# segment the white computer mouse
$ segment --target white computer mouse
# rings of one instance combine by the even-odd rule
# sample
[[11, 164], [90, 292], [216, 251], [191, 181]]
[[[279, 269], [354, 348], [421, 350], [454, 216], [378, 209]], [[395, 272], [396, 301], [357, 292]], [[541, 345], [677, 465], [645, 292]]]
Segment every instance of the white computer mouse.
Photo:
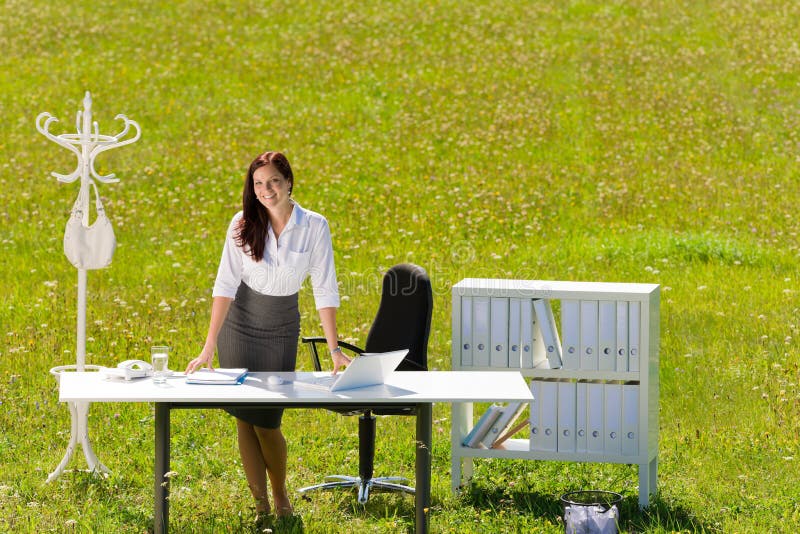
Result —
[[267, 380], [269, 385], [280, 385], [284, 383], [284, 379], [279, 376], [275, 375], [270, 375]]

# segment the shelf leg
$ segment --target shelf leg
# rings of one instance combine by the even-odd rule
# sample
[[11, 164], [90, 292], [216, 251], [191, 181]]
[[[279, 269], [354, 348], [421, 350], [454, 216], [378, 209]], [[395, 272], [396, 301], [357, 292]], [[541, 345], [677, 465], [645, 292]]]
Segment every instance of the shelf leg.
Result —
[[471, 431], [473, 416], [473, 403], [453, 403], [451, 409], [451, 486], [453, 493], [457, 493], [464, 482], [469, 480], [472, 476], [472, 459], [462, 457], [458, 452], [462, 439]]
[[649, 504], [649, 498], [651, 494], [655, 494], [657, 490], [657, 456], [648, 463], [639, 465], [639, 508], [646, 508]]

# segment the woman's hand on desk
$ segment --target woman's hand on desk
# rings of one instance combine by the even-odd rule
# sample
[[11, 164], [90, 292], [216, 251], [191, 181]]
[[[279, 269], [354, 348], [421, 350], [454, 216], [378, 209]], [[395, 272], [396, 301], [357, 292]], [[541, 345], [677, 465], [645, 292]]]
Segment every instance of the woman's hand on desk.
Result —
[[333, 375], [337, 374], [340, 369], [343, 369], [349, 365], [351, 361], [351, 359], [341, 351], [331, 353], [331, 357], [333, 361]]
[[213, 370], [212, 364], [214, 355], [214, 351], [204, 348], [200, 355], [188, 363], [185, 373], [189, 374], [204, 366], [209, 369]]

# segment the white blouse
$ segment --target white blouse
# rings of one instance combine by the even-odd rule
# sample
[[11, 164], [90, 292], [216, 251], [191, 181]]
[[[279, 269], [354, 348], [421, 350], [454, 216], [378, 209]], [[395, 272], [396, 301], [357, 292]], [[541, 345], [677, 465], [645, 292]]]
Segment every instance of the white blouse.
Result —
[[310, 274], [316, 308], [338, 307], [340, 303], [334, 263], [331, 235], [327, 220], [320, 214], [304, 209], [295, 202], [289, 221], [277, 240], [272, 227], [268, 225], [268, 237], [263, 259], [257, 262], [236, 244], [235, 236], [238, 225], [243, 215], [241, 211], [234, 216], [229, 226], [213, 291], [213, 296], [234, 298], [241, 281], [255, 291], [265, 295], [282, 296], [291, 295], [299, 291], [305, 278]]

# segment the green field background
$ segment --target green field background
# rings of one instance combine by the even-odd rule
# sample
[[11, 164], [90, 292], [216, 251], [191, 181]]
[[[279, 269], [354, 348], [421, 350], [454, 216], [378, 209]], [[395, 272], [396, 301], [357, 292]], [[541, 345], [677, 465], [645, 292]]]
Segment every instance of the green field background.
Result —
[[[92, 405], [89, 431], [95, 451], [112, 472], [107, 478], [91, 475], [80, 452], [57, 482], [43, 483], [65, 453], [71, 419], [48, 369], [75, 362], [76, 272], [62, 254], [62, 234], [78, 185], [58, 183], [49, 173], [72, 173], [76, 158], [35, 131], [35, 117], [44, 110], [59, 118], [55, 133], [71, 133], [86, 90], [91, 92], [101, 133], [117, 133], [122, 112], [143, 128], [139, 142], [98, 156], [97, 171], [116, 174], [120, 183], [99, 186], [119, 243], [111, 268], [89, 272], [87, 363], [104, 365], [147, 356], [150, 344], [165, 343], [173, 348], [172, 367], [179, 369], [200, 351], [208, 323], [211, 292], [225, 231], [240, 202], [242, 180], [252, 157], [267, 149], [284, 151], [293, 164], [297, 202], [329, 218], [342, 299], [338, 327], [342, 338], [362, 344], [379, 302], [381, 274], [394, 263], [417, 262], [431, 275], [435, 299], [428, 361], [431, 369], [450, 369], [450, 288], [464, 277], [656, 283], [661, 285], [659, 493], [647, 510], [639, 511], [636, 466], [494, 460], [476, 461], [474, 483], [457, 496], [450, 492], [449, 407], [435, 405], [431, 532], [561, 532], [559, 494], [590, 487], [623, 493], [621, 529], [627, 532], [795, 532], [800, 529], [800, 374], [799, 325], [800, 3], [786, 0], [478, 1], [83, 1], [5, 0], [0, 7], [0, 368], [0, 530], [11, 532], [145, 532], [152, 528], [153, 405]], [[174, 414], [171, 524], [175, 532], [252, 532], [253, 507], [238, 458], [232, 419], [217, 411]], [[325, 474], [357, 471], [357, 421], [328, 412], [296, 410], [284, 417], [290, 457], [289, 486], [294, 489], [316, 482]], [[351, 493], [317, 493], [307, 500], [293, 494], [297, 517], [275, 527], [286, 532], [392, 532], [413, 530], [413, 499], [398, 495], [376, 495], [362, 508]], [[376, 473], [413, 476], [413, 420], [379, 419]], [[309, 287], [301, 293], [302, 335], [322, 333]], [[301, 351], [297, 365], [310, 370], [310, 358]]]

